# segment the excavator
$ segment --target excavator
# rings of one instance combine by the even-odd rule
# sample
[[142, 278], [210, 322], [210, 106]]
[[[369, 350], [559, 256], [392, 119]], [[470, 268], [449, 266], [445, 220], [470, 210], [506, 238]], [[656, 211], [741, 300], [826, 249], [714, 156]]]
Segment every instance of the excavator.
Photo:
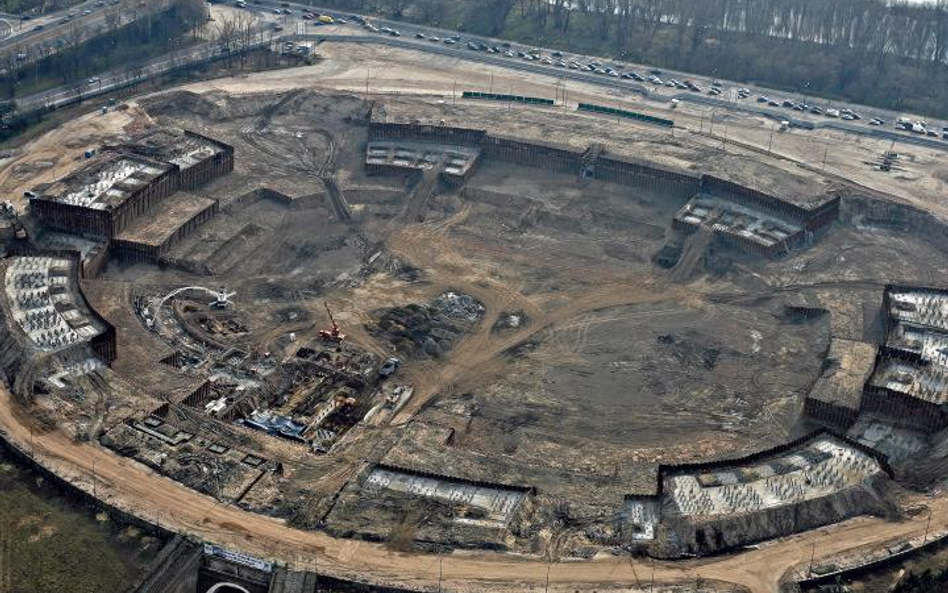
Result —
[[330, 319], [331, 325], [331, 329], [324, 329], [319, 331], [319, 337], [324, 341], [338, 343], [344, 342], [346, 336], [340, 332], [339, 327], [335, 321], [331, 311], [328, 305], [328, 303], [324, 302], [324, 306]]

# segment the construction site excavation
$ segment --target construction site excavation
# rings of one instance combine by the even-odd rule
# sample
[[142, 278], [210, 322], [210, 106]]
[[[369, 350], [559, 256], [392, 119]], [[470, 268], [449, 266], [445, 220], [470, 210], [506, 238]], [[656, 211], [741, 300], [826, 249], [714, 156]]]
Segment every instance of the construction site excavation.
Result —
[[[316, 591], [320, 579], [418, 591], [685, 591], [713, 582], [716, 591], [769, 592], [832, 573], [893, 545], [915, 546], [946, 535], [948, 504], [942, 497], [948, 474], [948, 232], [942, 213], [841, 173], [740, 146], [742, 120], [731, 123], [733, 147], [667, 120], [624, 121], [544, 104], [504, 104], [417, 92], [356, 94], [346, 80], [274, 90], [198, 86], [165, 91], [69, 122], [0, 164], [2, 259], [0, 263], [0, 431], [7, 446], [114, 509], [205, 545], [216, 562], [244, 562], [240, 588], [215, 589], [207, 579], [226, 572], [206, 565], [198, 591]], [[276, 573], [303, 575], [293, 587]]]

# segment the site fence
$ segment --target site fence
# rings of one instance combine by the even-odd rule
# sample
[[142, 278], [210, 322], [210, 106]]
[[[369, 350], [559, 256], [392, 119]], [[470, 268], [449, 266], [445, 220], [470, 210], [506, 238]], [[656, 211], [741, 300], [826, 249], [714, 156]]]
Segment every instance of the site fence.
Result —
[[656, 117], [612, 107], [598, 105], [580, 102], [576, 110], [611, 115], [623, 118], [639, 121], [664, 127], [674, 127], [674, 121], [668, 119]]
[[464, 91], [461, 98], [470, 99], [478, 99], [499, 101], [506, 102], [514, 102], [526, 104], [543, 105], [551, 106], [555, 104], [554, 100], [542, 98], [526, 96], [521, 96], [509, 94], [486, 93], [473, 91]]

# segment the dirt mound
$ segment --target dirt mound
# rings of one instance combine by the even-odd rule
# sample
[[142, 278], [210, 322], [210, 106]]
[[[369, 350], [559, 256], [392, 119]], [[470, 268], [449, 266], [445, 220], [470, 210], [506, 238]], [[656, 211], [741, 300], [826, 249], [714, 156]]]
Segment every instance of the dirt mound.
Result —
[[695, 278], [704, 271], [705, 259], [713, 239], [713, 234], [711, 230], [702, 226], [697, 231], [686, 238], [681, 254], [676, 265], [671, 271], [671, 278], [677, 282], [687, 282]]
[[179, 116], [184, 113], [190, 114], [199, 118], [212, 121], [222, 121], [229, 115], [220, 105], [210, 100], [204, 95], [186, 91], [178, 91], [143, 100], [140, 105], [153, 117], [169, 116]]

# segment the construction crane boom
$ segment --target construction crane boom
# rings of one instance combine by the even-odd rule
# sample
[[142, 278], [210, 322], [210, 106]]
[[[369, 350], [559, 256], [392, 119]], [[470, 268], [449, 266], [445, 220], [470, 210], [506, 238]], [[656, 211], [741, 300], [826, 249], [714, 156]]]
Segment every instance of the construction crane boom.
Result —
[[330, 329], [326, 330], [319, 330], [319, 336], [325, 341], [340, 343], [345, 340], [345, 334], [342, 334], [339, 327], [335, 321], [327, 302], [324, 302], [324, 306], [330, 319], [331, 325]]
[[331, 324], [333, 327], [337, 327], [337, 326], [331, 311], [328, 305], [328, 302], [324, 302], [324, 306], [326, 310], [330, 320]]

